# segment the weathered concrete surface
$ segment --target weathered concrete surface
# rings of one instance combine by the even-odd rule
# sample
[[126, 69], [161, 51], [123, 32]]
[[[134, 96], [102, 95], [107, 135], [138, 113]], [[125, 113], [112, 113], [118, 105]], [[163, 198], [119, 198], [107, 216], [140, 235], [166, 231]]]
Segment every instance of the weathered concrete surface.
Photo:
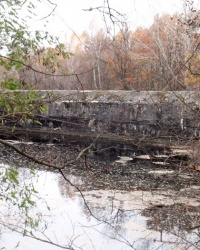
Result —
[[[46, 125], [53, 128], [60, 126], [63, 129], [67, 129], [87, 131], [97, 131], [102, 132], [107, 131], [117, 133], [130, 133], [131, 135], [146, 136], [171, 136], [173, 137], [177, 135], [188, 136], [199, 136], [200, 114], [200, 92], [188, 92], [184, 91], [178, 92], [167, 92], [143, 91], [139, 92], [131, 91], [86, 91], [82, 92], [72, 91], [54, 91], [53, 93], [58, 97], [55, 102], [49, 104], [48, 112], [41, 114], [53, 118], [63, 120], [60, 123], [55, 121], [52, 122], [46, 121]], [[41, 95], [45, 96], [50, 93], [46, 91], [41, 91]]]

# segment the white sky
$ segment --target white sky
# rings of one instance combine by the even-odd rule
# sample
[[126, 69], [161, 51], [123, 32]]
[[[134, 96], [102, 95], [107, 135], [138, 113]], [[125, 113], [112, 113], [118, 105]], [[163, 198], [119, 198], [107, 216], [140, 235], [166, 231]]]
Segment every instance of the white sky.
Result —
[[[70, 29], [78, 33], [79, 35], [83, 31], [89, 29], [90, 22], [92, 21], [96, 23], [97, 27], [103, 26], [102, 16], [99, 12], [95, 10], [91, 11], [84, 11], [81, 9], [86, 9], [98, 7], [104, 4], [105, 0], [50, 0], [58, 5], [56, 9], [55, 16], [50, 18], [49, 23], [47, 27], [50, 32], [59, 36], [63, 37], [70, 33]], [[109, 0], [110, 6], [118, 11], [127, 15], [130, 27], [145, 26], [150, 25], [153, 21], [153, 17], [158, 13], [169, 13], [171, 14], [177, 11], [181, 11], [185, 0]], [[46, 3], [41, 9], [41, 16], [43, 16], [51, 10], [47, 6], [53, 7], [46, 1]], [[195, 4], [198, 9], [200, 0], [194, 0]]]

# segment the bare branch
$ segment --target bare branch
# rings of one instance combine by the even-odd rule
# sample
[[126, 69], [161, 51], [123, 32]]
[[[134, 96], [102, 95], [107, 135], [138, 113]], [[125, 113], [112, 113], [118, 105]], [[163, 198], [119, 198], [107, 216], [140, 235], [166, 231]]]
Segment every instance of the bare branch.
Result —
[[[76, 158], [72, 160], [67, 162], [64, 166], [60, 166], [43, 161], [42, 161], [34, 156], [18, 148], [18, 147], [11, 143], [5, 140], [0, 139], [0, 143], [11, 148], [17, 152], [21, 155], [31, 160], [36, 163], [44, 166], [51, 167], [51, 168], [59, 170], [64, 169], [68, 166], [72, 164], [73, 164], [79, 160], [84, 153], [85, 153], [93, 146], [94, 142], [92, 143], [87, 147], [80, 151], [80, 152]], [[97, 140], [98, 136], [96, 139]]]
[[49, 0], [46, 1], [48, 2], [52, 5], [54, 5], [54, 7], [50, 13], [46, 16], [41, 18], [40, 20], [46, 19], [47, 18], [52, 15], [53, 11], [54, 13], [57, 7], [57, 4], [54, 3]]
[[4, 58], [12, 62], [18, 63], [28, 68], [37, 73], [42, 74], [47, 76], [60, 77], [73, 76], [82, 75], [87, 73], [93, 70], [93, 68], [87, 71], [80, 73], [76, 74], [78, 73], [62, 74], [54, 74], [48, 73], [41, 71], [38, 70], [29, 65], [17, 60], [13, 59], [10, 58], [2, 55], [0, 55], [1, 58]]

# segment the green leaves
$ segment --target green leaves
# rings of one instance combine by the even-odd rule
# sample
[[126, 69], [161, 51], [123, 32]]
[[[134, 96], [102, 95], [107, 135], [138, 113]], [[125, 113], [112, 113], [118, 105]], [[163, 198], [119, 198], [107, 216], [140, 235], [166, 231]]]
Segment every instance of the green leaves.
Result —
[[31, 205], [31, 206], [35, 205], [35, 202], [30, 199], [30, 196], [29, 198], [26, 194], [26, 196], [23, 200], [20, 206], [20, 208], [25, 208], [26, 210], [27, 206], [27, 205]]
[[15, 90], [20, 87], [21, 84], [17, 81], [15, 80], [17, 79], [11, 78], [10, 78], [6, 81], [2, 82], [2, 86], [1, 84], [2, 87], [7, 89], [10, 90]]
[[[11, 64], [16, 66], [16, 69], [19, 69], [22, 64], [17, 64], [17, 61], [27, 65], [30, 55], [34, 55], [40, 49], [44, 47], [48, 47], [50, 45], [55, 47], [60, 46], [57, 38], [53, 37], [47, 32], [38, 30], [34, 31], [33, 28], [29, 28], [28, 24], [33, 22], [33, 21], [37, 15], [37, 11], [36, 4], [39, 8], [40, 4], [39, 0], [35, 1], [27, 0], [25, 1], [20, 0], [16, 1], [7, 1], [0, 3], [0, 46], [0, 56], [6, 53], [7, 58], [12, 59], [7, 61], [2, 64], [2, 60], [0, 61], [0, 65], [4, 66], [7, 70], [6, 63]], [[64, 56], [68, 55], [63, 53], [63, 57]], [[16, 62], [12, 61], [13, 58]]]
[[22, 83], [13, 78], [9, 78], [7, 81], [3, 81], [0, 85], [0, 86], [3, 91], [0, 92], [0, 113], [2, 117], [6, 115], [6, 116], [11, 115], [14, 117], [15, 115], [19, 115], [19, 113], [21, 113], [21, 117], [23, 120], [27, 119], [27, 115], [34, 116], [33, 111], [36, 109], [46, 110], [45, 101], [46, 100], [43, 101], [40, 97], [40, 95], [28, 86], [23, 86], [28, 90], [24, 91], [19, 91], [22, 87]]
[[[33, 116], [36, 109], [40, 112], [45, 112], [47, 109], [45, 104], [44, 106], [45, 101], [41, 99], [30, 85], [29, 81], [33, 81], [24, 73], [29, 80], [27, 80], [25, 85], [23, 77], [21, 77], [22, 72], [26, 72], [31, 71], [32, 65], [36, 62], [36, 66], [41, 66], [42, 70], [38, 70], [53, 74], [59, 70], [62, 66], [60, 62], [63, 59], [69, 58], [70, 54], [65, 49], [65, 45], [59, 43], [58, 38], [52, 36], [44, 30], [42, 31], [38, 29], [36, 30], [29, 28], [28, 24], [32, 22], [36, 19], [37, 10], [40, 6], [41, 2], [40, 0], [8, 0], [0, 3], [0, 86], [1, 90], [0, 95], [0, 120], [5, 118], [1, 116], [10, 115], [10, 113], [13, 117], [20, 112], [22, 113], [22, 119], [25, 120], [29, 116]], [[33, 87], [36, 83], [32, 83]], [[21, 92], [18, 90], [24, 90]]]
[[[9, 181], [14, 183], [18, 185], [19, 184], [18, 175], [19, 175], [18, 171], [17, 171], [14, 169], [6, 169], [6, 171], [5, 176], [8, 181], [9, 179]], [[13, 192], [11, 192], [12, 194], [12, 198], [13, 196]]]
[[[31, 169], [22, 169], [19, 171], [15, 166], [11, 166], [0, 164], [0, 175], [1, 189], [0, 196], [1, 204], [4, 204], [8, 209], [8, 213], [9, 217], [20, 216], [23, 224], [22, 230], [26, 231], [30, 233], [30, 228], [34, 230], [43, 224], [42, 214], [37, 211], [37, 217], [33, 216], [33, 212], [39, 200], [38, 193], [33, 184], [32, 180], [38, 176], [35, 171]], [[44, 203], [43, 199], [41, 199], [41, 202]], [[48, 205], [46, 209], [49, 209]], [[21, 213], [18, 216], [17, 213]]]
[[[60, 44], [57, 39], [52, 36], [47, 32], [33, 29], [28, 26], [37, 16], [37, 10], [36, 6], [39, 6], [40, 0], [7, 0], [0, 3], [0, 121], [2, 130], [6, 126], [12, 126], [13, 130], [18, 126], [22, 126], [27, 123], [32, 122], [41, 126], [41, 124], [34, 116], [36, 112], [44, 112], [48, 110], [45, 104], [45, 98], [43, 98], [30, 86], [29, 82], [23, 79], [19, 73], [23, 70], [31, 70], [32, 66], [32, 59], [36, 58], [36, 55], [41, 56], [41, 61], [47, 65], [45, 69], [51, 72], [56, 68], [60, 67], [58, 57], [66, 58], [70, 55], [65, 51], [65, 46]], [[0, 165], [0, 172], [1, 189], [0, 196], [1, 201], [11, 207], [19, 209], [23, 215], [25, 223], [25, 227], [29, 229], [38, 227], [42, 219], [42, 214], [33, 219], [30, 214], [31, 208], [36, 206], [37, 196], [38, 193], [33, 186], [31, 179], [36, 173], [31, 170], [28, 182], [24, 181], [25, 177], [21, 175], [15, 167], [11, 166], [4, 166]], [[31, 232], [25, 229], [24, 235]], [[47, 49], [50, 45], [54, 49]], [[42, 50], [42, 54], [37, 52]]]

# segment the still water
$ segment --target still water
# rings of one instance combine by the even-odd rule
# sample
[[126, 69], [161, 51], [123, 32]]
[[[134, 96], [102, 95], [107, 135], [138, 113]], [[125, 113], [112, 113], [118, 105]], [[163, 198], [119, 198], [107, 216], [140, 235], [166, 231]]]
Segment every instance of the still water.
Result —
[[[125, 191], [107, 190], [96, 190], [83, 192], [87, 207], [80, 193], [74, 188], [64, 181], [63, 177], [56, 173], [45, 171], [38, 171], [36, 176], [30, 178], [28, 169], [21, 168], [21, 176], [25, 177], [28, 182], [33, 182], [35, 189], [39, 191], [37, 203], [37, 207], [33, 209], [33, 216], [37, 216], [38, 214], [42, 214], [47, 226], [45, 232], [43, 227], [39, 225], [38, 230], [34, 235], [40, 240], [33, 239], [26, 236], [24, 237], [20, 234], [1, 225], [0, 249], [35, 250], [35, 249], [50, 250], [62, 249], [58, 246], [66, 247], [66, 249], [103, 250], [123, 250], [135, 249], [139, 250], [156, 249], [185, 249], [185, 242], [196, 242], [197, 240], [193, 235], [184, 233], [177, 235], [160, 231], [156, 231], [148, 229], [148, 217], [143, 216], [142, 211], [151, 204], [156, 204], [162, 200], [167, 204], [171, 204], [175, 201], [166, 197], [166, 192], [155, 193], [149, 192], [135, 191], [129, 192]], [[73, 176], [67, 176], [70, 181], [77, 185], [83, 184], [84, 180]], [[17, 218], [18, 214], [14, 213], [15, 217], [14, 221], [16, 222], [19, 229], [21, 220]], [[12, 219], [8, 216], [4, 216], [4, 222], [8, 222]], [[198, 246], [190, 244], [189, 249], [199, 249]], [[189, 202], [183, 196], [184, 202]], [[50, 209], [47, 208], [47, 203]], [[41, 241], [48, 241], [49, 243]]]

